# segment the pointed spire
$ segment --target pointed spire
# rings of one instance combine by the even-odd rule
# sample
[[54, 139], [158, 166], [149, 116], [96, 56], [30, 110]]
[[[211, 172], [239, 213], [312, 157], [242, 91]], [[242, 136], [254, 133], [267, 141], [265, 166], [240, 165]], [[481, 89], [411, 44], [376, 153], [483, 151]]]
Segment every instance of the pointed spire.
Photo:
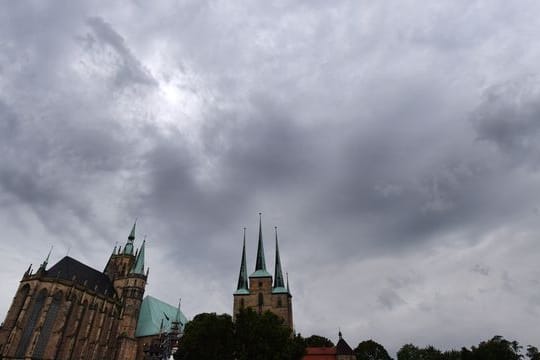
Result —
[[262, 213], [259, 213], [259, 231], [258, 246], [257, 253], [256, 266], [255, 270], [262, 270], [266, 271], [266, 266], [265, 261], [264, 250], [262, 232]]
[[51, 247], [46, 258], [40, 266], [40, 269], [41, 267], [44, 271], [46, 268], [46, 267], [48, 264], [50, 257], [51, 254], [53, 249], [53, 246], [51, 246]]
[[128, 240], [124, 248], [124, 252], [122, 253], [129, 255], [133, 255], [133, 244], [135, 239], [136, 221], [138, 220], [135, 220], [131, 231], [128, 237]]
[[140, 249], [139, 250], [137, 254], [136, 260], [131, 270], [131, 273], [134, 273], [144, 275], [144, 265], [145, 249], [145, 245], [146, 239], [144, 239]]
[[275, 228], [275, 244], [276, 248], [275, 263], [274, 286], [274, 289], [279, 288], [285, 288], [280, 258], [278, 241], [277, 230], [277, 225]]
[[246, 229], [244, 226], [243, 231], [243, 246], [240, 269], [236, 293], [249, 293], [248, 282], [247, 272], [246, 257]]
[[134, 223], [131, 231], [128, 237], [128, 240], [132, 240], [132, 242], [135, 238], [136, 223], [137, 219], [136, 219]]

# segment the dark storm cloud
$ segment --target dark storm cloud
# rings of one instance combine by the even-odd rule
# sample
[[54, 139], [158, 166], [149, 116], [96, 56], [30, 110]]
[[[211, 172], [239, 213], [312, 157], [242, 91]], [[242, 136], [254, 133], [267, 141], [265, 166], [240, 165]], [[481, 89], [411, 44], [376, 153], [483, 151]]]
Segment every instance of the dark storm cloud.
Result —
[[100, 41], [104, 44], [109, 46], [115, 51], [119, 58], [117, 63], [118, 68], [115, 79], [116, 83], [120, 86], [132, 83], [138, 83], [146, 85], [157, 85], [156, 81], [149, 72], [132, 53], [126, 44], [124, 39], [112, 28], [112, 26], [99, 17], [92, 17], [87, 20], [87, 23], [93, 30], [98, 39], [92, 38], [89, 34], [84, 38], [80, 39], [90, 48], [95, 44], [96, 40]]
[[480, 141], [485, 141], [493, 144], [516, 164], [528, 164], [537, 167], [540, 153], [540, 147], [538, 140], [540, 133], [540, 82], [536, 76], [530, 76], [497, 85], [486, 90], [482, 103], [474, 114], [474, 124]]

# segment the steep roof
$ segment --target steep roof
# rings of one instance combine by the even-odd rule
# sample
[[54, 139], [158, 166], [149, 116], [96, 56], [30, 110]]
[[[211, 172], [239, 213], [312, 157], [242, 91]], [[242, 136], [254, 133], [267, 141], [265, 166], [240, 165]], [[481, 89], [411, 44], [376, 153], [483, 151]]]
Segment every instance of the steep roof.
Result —
[[147, 295], [143, 300], [140, 310], [135, 336], [138, 337], [156, 335], [160, 333], [160, 328], [163, 320], [163, 331], [168, 331], [171, 329], [172, 323], [178, 315], [179, 319], [179, 326], [183, 329], [187, 321], [187, 320], [183, 313], [176, 307], [168, 304], [156, 298]]
[[241, 260], [241, 264], [238, 281], [237, 288], [235, 294], [249, 294], [248, 280], [247, 276], [246, 253], [246, 240], [245, 236], [246, 228], [244, 228], [243, 247]]
[[354, 355], [354, 353], [350, 346], [347, 343], [342, 337], [342, 335], [340, 331], [339, 333], [339, 340], [336, 345], [336, 354], [339, 355]]
[[72, 281], [73, 279], [77, 284], [82, 285], [91, 290], [107, 296], [112, 297], [115, 292], [113, 285], [107, 275], [80, 262], [68, 256], [65, 256], [48, 270], [46, 270], [44, 275], [47, 277], [56, 278]]

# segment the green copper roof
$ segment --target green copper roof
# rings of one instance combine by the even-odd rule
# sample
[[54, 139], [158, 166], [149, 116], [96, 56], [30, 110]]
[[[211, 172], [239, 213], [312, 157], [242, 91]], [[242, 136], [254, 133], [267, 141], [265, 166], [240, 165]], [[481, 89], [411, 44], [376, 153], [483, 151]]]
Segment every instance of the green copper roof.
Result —
[[288, 294], [289, 292], [287, 288], [283, 287], [275, 287], [272, 289], [272, 293], [283, 293]]
[[258, 270], [254, 272], [250, 275], [250, 278], [261, 277], [272, 277], [272, 275], [265, 270]]
[[131, 270], [132, 273], [140, 274], [144, 275], [144, 271], [145, 245], [145, 240], [144, 240], [140, 249], [137, 255], [137, 257], [132, 269]]
[[160, 300], [150, 296], [146, 296], [143, 301], [141, 307], [135, 335], [137, 337], [155, 335], [160, 333], [160, 327], [163, 320], [163, 331], [168, 331], [171, 329], [172, 323], [178, 315], [180, 322], [179, 326], [183, 329], [187, 321], [187, 320], [183, 313], [176, 307], [168, 304]]
[[124, 254], [131, 255], [133, 255], [133, 243], [135, 239], [135, 235], [136, 221], [133, 225], [132, 229], [128, 237], [128, 240], [124, 248]]
[[238, 289], [232, 294], [235, 295], [249, 295], [250, 293], [251, 292], [247, 289]]
[[279, 288], [284, 288], [285, 285], [284, 282], [281, 265], [279, 250], [278, 241], [277, 231], [277, 227], [275, 227], [275, 244], [276, 248], [275, 263], [274, 288], [274, 289]]
[[248, 285], [247, 269], [246, 262], [246, 252], [245, 248], [246, 246], [245, 231], [246, 229], [244, 227], [243, 246], [241, 264], [238, 281], [237, 288], [237, 292], [235, 293], [239, 293], [239, 291], [244, 290], [248, 292], [249, 294]]
[[263, 240], [262, 233], [262, 226], [261, 213], [259, 213], [259, 235], [257, 253], [255, 272], [250, 275], [250, 277], [261, 277], [272, 276], [267, 272], [266, 268], [264, 250]]

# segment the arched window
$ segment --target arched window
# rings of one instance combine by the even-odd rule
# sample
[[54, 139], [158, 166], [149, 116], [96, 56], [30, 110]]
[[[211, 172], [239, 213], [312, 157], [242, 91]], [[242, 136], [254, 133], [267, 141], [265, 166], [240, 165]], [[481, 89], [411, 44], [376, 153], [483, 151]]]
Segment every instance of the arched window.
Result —
[[241, 298], [240, 301], [240, 307], [242, 310], [245, 306], [245, 302], [243, 298]]
[[258, 307], [259, 313], [262, 313], [262, 308], [264, 304], [263, 294], [261, 293], [259, 293], [258, 296]]
[[17, 358], [24, 357], [27, 348], [31, 339], [31, 336], [34, 331], [36, 324], [47, 296], [47, 289], [42, 289], [38, 294], [34, 303], [31, 309], [28, 317], [25, 325], [24, 323], [21, 339], [17, 348], [16, 355]]
[[38, 358], [42, 358], [45, 349], [51, 333], [52, 333], [53, 327], [55, 321], [62, 301], [63, 295], [61, 291], [57, 291], [54, 296], [41, 329], [40, 334], [36, 346], [34, 350], [33, 357]]
[[282, 305], [282, 301], [281, 297], [279, 297], [277, 302], [277, 306], [280, 307], [284, 306]]
[[16, 323], [20, 315], [29, 292], [30, 288], [29, 284], [25, 284], [21, 289], [17, 295], [14, 306], [14, 312], [15, 310], [17, 315], [16, 315], [14, 319], [15, 323]]

